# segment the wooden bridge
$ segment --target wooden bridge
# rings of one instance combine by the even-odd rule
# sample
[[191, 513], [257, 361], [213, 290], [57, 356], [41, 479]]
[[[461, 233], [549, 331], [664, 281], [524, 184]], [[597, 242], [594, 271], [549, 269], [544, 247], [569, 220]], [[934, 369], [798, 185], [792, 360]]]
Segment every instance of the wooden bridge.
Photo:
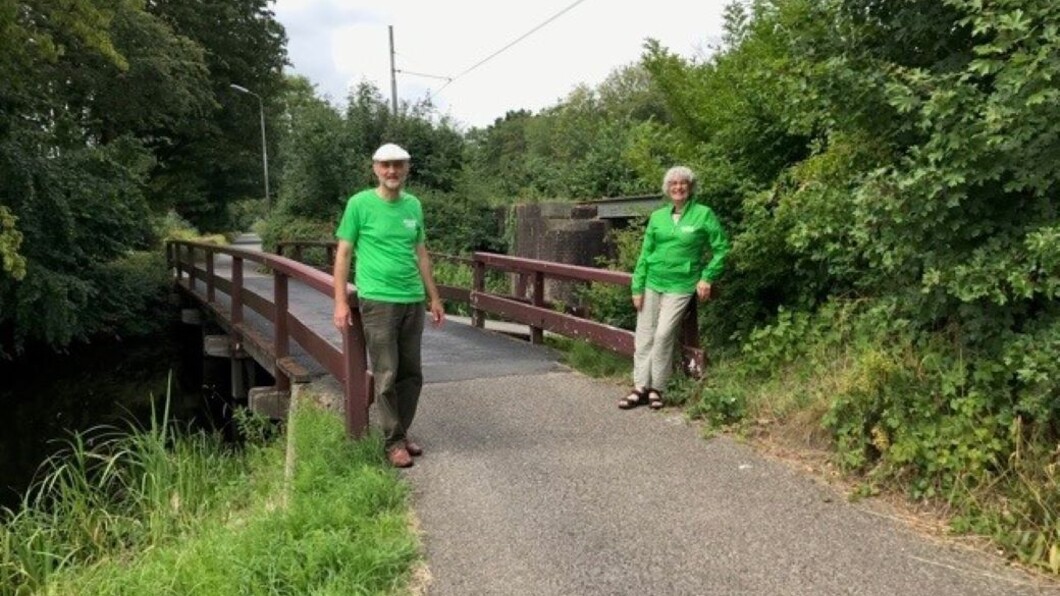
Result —
[[[356, 288], [351, 284], [347, 289], [354, 323], [341, 332], [332, 325], [333, 279], [329, 269], [334, 255], [334, 242], [286, 242], [279, 245], [277, 255], [255, 249], [175, 240], [167, 245], [167, 258], [178, 288], [227, 333], [232, 352], [250, 356], [275, 378], [274, 391], [289, 392], [292, 383], [303, 383], [330, 373], [343, 387], [347, 430], [353, 436], [360, 436], [368, 426], [368, 407], [372, 400], [372, 386], [357, 304]], [[621, 354], [633, 355], [633, 333], [577, 314], [562, 311], [545, 299], [545, 281], [551, 279], [586, 285], [592, 283], [628, 287], [632, 278], [628, 273], [480, 252], [466, 258], [435, 254], [434, 259], [452, 262], [471, 271], [470, 287], [438, 285], [444, 301], [468, 306], [473, 326], [482, 330], [488, 317], [528, 325], [530, 343], [543, 344], [545, 331], [586, 341]], [[694, 306], [686, 319], [682, 340], [683, 367], [695, 375], [703, 370], [704, 356], [699, 344]], [[312, 250], [323, 264], [319, 269], [300, 261]], [[512, 281], [487, 285], [488, 276], [505, 275]], [[490, 352], [478, 353], [475, 358], [479, 367]], [[440, 333], [453, 335], [466, 332], [449, 327]], [[517, 295], [523, 287], [530, 295]], [[487, 342], [484, 332], [477, 340]]]

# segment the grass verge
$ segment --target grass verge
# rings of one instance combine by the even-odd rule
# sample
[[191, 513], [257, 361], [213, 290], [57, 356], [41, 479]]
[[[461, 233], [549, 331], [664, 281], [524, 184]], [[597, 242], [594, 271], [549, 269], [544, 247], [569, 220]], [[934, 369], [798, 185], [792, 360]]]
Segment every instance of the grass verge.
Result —
[[7, 512], [0, 536], [3, 593], [108, 594], [305, 594], [386, 594], [403, 589], [418, 555], [418, 542], [408, 523], [407, 488], [384, 462], [378, 437], [356, 442], [346, 440], [341, 422], [331, 414], [303, 406], [296, 413], [290, 438], [297, 455], [292, 474], [285, 481], [283, 441], [255, 442], [237, 452], [202, 434], [176, 433], [165, 427], [98, 440], [76, 436], [67, 454], [58, 458], [19, 512]]
[[545, 340], [547, 345], [561, 353], [564, 363], [581, 372], [595, 378], [607, 378], [616, 380], [630, 377], [632, 370], [632, 359], [597, 347], [585, 341], [567, 338], [560, 336], [546, 335]]

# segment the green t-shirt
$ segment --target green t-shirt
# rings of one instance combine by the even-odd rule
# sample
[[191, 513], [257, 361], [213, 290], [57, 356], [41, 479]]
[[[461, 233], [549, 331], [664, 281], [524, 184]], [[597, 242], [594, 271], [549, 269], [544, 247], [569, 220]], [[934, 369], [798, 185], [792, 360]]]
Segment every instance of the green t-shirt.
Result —
[[417, 264], [416, 247], [425, 242], [421, 202], [414, 196], [403, 191], [395, 201], [388, 201], [377, 194], [376, 189], [367, 189], [356, 194], [349, 199], [336, 233], [338, 239], [350, 242], [355, 252], [356, 260], [354, 283], [359, 297], [385, 302], [400, 303], [421, 302], [425, 300], [425, 290]]
[[[652, 212], [647, 225], [640, 255], [635, 268], [631, 285], [632, 294], [642, 294], [645, 287], [657, 292], [674, 293], [692, 293], [700, 280], [711, 282], [721, 273], [726, 255], [729, 251], [729, 243], [718, 219], [710, 208], [691, 199], [677, 221], [673, 221], [673, 205], [668, 205]], [[708, 247], [711, 253], [709, 262], [706, 258]]]

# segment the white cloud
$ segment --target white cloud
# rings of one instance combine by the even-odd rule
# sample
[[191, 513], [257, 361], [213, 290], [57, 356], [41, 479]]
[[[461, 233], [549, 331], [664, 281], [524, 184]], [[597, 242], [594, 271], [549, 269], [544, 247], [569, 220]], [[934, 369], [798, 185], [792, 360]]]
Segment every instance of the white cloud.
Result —
[[[383, 4], [349, 0], [278, 0], [275, 8], [278, 20], [287, 28], [293, 71], [306, 76], [334, 100], [344, 100], [350, 86], [364, 79], [373, 82], [386, 97], [390, 97], [390, 63], [387, 25], [393, 25], [398, 70], [454, 77], [571, 4], [571, 0], [539, 0], [535, 2], [493, 2], [470, 0], [405, 0]], [[655, 0], [651, 2], [616, 2], [604, 0], [586, 0], [527, 38], [445, 87], [434, 99], [439, 109], [467, 126], [485, 126], [509, 110], [524, 108], [536, 110], [552, 105], [580, 83], [598, 85], [613, 69], [639, 59], [646, 38], [656, 38], [672, 51], [689, 57], [721, 34], [721, 11], [728, 0]], [[443, 85], [443, 81], [398, 73], [398, 99], [415, 102]]]

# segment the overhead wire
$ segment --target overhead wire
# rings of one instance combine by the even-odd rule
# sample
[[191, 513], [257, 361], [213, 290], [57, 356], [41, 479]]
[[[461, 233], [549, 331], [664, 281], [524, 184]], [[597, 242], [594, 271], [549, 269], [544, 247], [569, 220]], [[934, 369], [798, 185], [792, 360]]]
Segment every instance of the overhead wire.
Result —
[[452, 83], [473, 71], [484, 64], [539, 30], [587, 0], [577, 0], [550, 17], [513, 41], [463, 71], [449, 80], [443, 85], [435, 91], [429, 92], [430, 96], [435, 96]]

